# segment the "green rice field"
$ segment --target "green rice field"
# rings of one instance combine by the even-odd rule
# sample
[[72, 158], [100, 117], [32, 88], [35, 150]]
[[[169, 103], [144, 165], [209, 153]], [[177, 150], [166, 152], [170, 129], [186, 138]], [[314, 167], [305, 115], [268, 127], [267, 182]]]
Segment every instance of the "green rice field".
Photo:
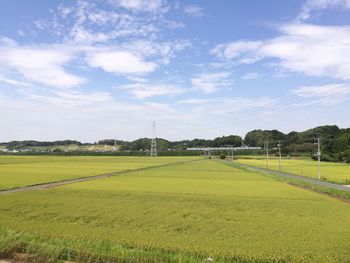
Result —
[[[350, 262], [350, 204], [335, 199], [274, 180], [261, 174], [230, 166], [214, 160], [201, 160], [192, 162], [173, 164], [169, 166], [134, 172], [109, 178], [73, 184], [51, 189], [37, 190], [0, 196], [0, 253], [4, 254], [19, 247], [29, 253], [45, 255], [50, 261], [55, 262], [59, 259], [86, 262], [97, 262], [97, 258], [103, 262], [204, 262], [205, 258], [212, 257], [215, 262]], [[104, 162], [108, 163], [103, 156], [99, 162], [87, 162], [87, 166], [100, 165]], [[146, 159], [132, 159], [137, 165], [149, 163]], [[157, 162], [175, 162], [175, 159], [160, 157]], [[130, 158], [120, 157], [125, 163], [132, 162]], [[65, 163], [75, 166], [69, 162], [69, 156]], [[48, 169], [47, 176], [51, 176]]]
[[[317, 161], [306, 159], [291, 159], [283, 158], [281, 162], [282, 171], [312, 178], [318, 178], [318, 165]], [[348, 164], [329, 162], [321, 162], [321, 179], [326, 180], [332, 182], [343, 184], [350, 184], [350, 165]], [[267, 168], [266, 158], [261, 156], [239, 156], [236, 162], [250, 165], [265, 168]], [[275, 157], [269, 157], [269, 163], [268, 168], [272, 170], [279, 170], [279, 159]]]
[[75, 156], [71, 157], [59, 156], [0, 156], [0, 190], [24, 186], [57, 181], [75, 178], [84, 177], [100, 174], [116, 172], [130, 169], [134, 169], [159, 165], [175, 162], [190, 160], [192, 157], [177, 157], [173, 158], [169, 157], [156, 158], [154, 159], [146, 157], [113, 157]]

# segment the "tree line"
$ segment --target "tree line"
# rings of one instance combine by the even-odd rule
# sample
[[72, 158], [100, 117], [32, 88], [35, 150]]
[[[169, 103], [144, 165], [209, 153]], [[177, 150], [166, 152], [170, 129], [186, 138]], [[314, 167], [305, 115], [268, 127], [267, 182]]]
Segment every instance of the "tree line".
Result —
[[[291, 132], [286, 134], [277, 130], [255, 130], [248, 132], [244, 138], [237, 135], [222, 136], [214, 139], [199, 139], [175, 141], [171, 141], [157, 137], [157, 146], [158, 152], [182, 152], [191, 147], [216, 147], [233, 146], [235, 147], [243, 145], [263, 147], [264, 143], [268, 142], [272, 154], [277, 152], [277, 143], [281, 142], [283, 155], [302, 155], [314, 157], [316, 151], [315, 138], [321, 138], [322, 160], [327, 161], [346, 162], [350, 162], [350, 129], [341, 129], [335, 125], [321, 126], [301, 132]], [[112, 139], [106, 139], [93, 143], [84, 143], [74, 140], [47, 141], [43, 142], [30, 140], [28, 141], [15, 141], [0, 143], [0, 145], [5, 146], [9, 149], [19, 149], [34, 146], [44, 146], [81, 145], [92, 145], [96, 144], [109, 145], [117, 144], [119, 152], [140, 152], [150, 150], [151, 139], [147, 138], [141, 138], [133, 141], [116, 140]]]

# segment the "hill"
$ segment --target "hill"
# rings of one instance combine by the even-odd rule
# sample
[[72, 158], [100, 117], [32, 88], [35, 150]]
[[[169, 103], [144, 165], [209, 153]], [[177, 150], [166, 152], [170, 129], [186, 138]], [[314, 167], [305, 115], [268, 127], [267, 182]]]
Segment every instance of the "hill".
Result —
[[[248, 132], [244, 138], [236, 135], [222, 136], [211, 140], [207, 139], [199, 139], [175, 141], [171, 141], [157, 137], [157, 147], [159, 152], [170, 152], [174, 155], [183, 155], [187, 148], [192, 147], [210, 147], [239, 146], [243, 144], [250, 146], [258, 146], [263, 147], [264, 142], [268, 142], [270, 147], [271, 153], [276, 153], [276, 148], [279, 141], [282, 143], [282, 153], [285, 155], [304, 155], [313, 157], [316, 150], [315, 142], [315, 138], [320, 137], [322, 141], [322, 160], [327, 161], [346, 162], [350, 162], [350, 128], [342, 129], [335, 125], [327, 125], [313, 128], [305, 131], [299, 132], [294, 131], [286, 134], [277, 130], [255, 130]], [[44, 142], [30, 140], [26, 141], [13, 141], [0, 143], [0, 151], [14, 153], [18, 152], [33, 153], [46, 153], [75, 152], [76, 154], [83, 153], [117, 153], [121, 154], [126, 153], [130, 155], [139, 155], [146, 154], [150, 148], [151, 143], [151, 139], [147, 138], [141, 138], [133, 141], [127, 141], [110, 139], [106, 139], [93, 143], [82, 143], [78, 141], [68, 140], [47, 142], [49, 141], [42, 141]]]

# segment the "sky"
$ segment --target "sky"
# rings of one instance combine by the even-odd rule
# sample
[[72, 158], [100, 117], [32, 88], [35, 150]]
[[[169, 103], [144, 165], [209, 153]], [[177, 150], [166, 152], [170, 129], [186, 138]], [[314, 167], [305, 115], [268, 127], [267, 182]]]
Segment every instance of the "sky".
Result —
[[23, 140], [27, 139], [42, 140], [76, 139], [85, 142], [92, 142], [106, 138], [130, 140], [152, 136], [152, 122], [156, 121], [156, 136], [171, 140], [202, 138], [213, 138], [224, 135], [237, 134], [243, 136], [249, 131], [255, 129], [277, 129], [284, 132], [301, 131], [321, 125], [337, 125], [343, 128], [350, 126], [350, 0], [236, 0], [185, 0], [181, 1], [171, 0], [49, 0], [1, 0], [0, 8], [0, 141]]

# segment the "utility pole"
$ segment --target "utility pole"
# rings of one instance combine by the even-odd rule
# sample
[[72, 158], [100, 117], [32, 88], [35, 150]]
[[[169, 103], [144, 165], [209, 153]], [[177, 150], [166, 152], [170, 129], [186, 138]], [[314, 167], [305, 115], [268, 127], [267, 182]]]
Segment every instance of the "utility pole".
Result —
[[231, 151], [232, 149], [232, 163], [234, 159], [234, 146], [232, 145], [231, 147], [232, 147]]
[[281, 173], [281, 143], [282, 142], [278, 141], [278, 146], [277, 144], [279, 151], [279, 170]]
[[268, 142], [264, 142], [264, 146], [266, 153], [266, 166], [268, 170], [269, 168], [269, 155]]
[[317, 154], [316, 154], [318, 158], [318, 178], [320, 181], [321, 177], [320, 164], [321, 152], [320, 148], [321, 140], [320, 138], [316, 138], [317, 142], [318, 143], [314, 143], [317, 144]]
[[151, 142], [151, 149], [150, 151], [151, 157], [157, 157], [157, 149], [156, 142], [155, 127], [155, 122], [153, 121], [152, 137]]

